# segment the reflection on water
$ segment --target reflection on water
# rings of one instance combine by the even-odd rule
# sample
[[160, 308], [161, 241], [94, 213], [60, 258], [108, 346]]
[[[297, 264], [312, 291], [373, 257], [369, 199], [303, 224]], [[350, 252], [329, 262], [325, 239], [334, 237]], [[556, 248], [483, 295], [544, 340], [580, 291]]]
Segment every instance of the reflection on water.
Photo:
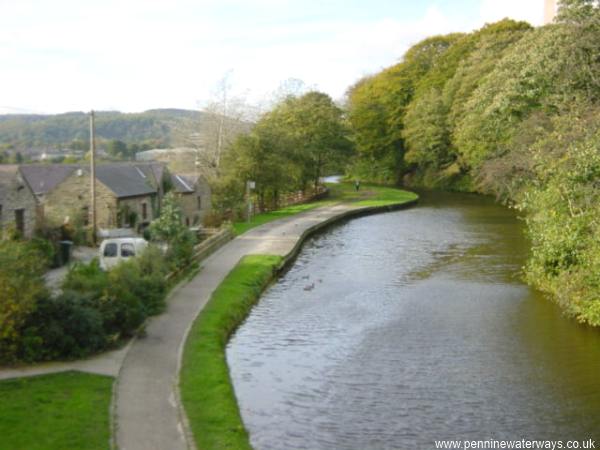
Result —
[[243, 417], [256, 449], [430, 449], [438, 439], [600, 439], [600, 336], [597, 331], [583, 328], [562, 317], [556, 307], [520, 282], [519, 275], [528, 247], [514, 213], [481, 197], [453, 194], [438, 194], [423, 198], [420, 206], [409, 210], [366, 217], [336, 227], [308, 241], [293, 268], [268, 290], [229, 345], [227, 357]]

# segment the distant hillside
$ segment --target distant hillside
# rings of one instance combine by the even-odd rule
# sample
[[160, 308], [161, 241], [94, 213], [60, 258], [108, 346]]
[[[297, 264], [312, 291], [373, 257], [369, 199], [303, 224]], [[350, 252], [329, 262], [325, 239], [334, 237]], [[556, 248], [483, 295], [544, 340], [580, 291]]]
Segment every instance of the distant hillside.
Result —
[[[0, 115], [0, 149], [18, 151], [27, 154], [34, 154], [42, 151], [75, 148], [89, 141], [89, 115], [83, 112], [71, 112], [57, 115], [42, 115], [18, 114]], [[201, 121], [203, 113], [196, 111], [176, 109], [157, 109], [138, 113], [124, 113], [113, 111], [100, 111], [96, 113], [96, 132], [99, 145], [111, 140], [120, 140], [130, 144], [146, 143], [156, 147], [169, 147], [172, 143], [174, 130], [179, 126], [194, 120]]]

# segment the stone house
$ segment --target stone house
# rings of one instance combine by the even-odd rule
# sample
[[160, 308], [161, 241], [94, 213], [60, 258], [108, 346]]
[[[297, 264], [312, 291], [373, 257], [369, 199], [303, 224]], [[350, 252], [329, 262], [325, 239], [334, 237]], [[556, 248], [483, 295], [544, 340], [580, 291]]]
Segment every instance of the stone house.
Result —
[[[157, 175], [162, 176], [163, 169], [147, 164], [140, 165], [120, 164], [101, 164], [96, 167], [96, 220], [98, 228], [118, 228], [128, 226], [136, 226], [141, 229], [148, 225], [158, 214], [159, 198], [164, 189], [162, 180], [157, 179]], [[51, 226], [59, 226], [66, 223], [77, 223], [84, 226], [89, 225], [91, 219], [90, 202], [90, 171], [88, 166], [58, 165], [28, 165], [23, 167], [25, 175], [33, 186], [39, 204], [44, 224]]]
[[0, 238], [5, 238], [8, 230], [13, 229], [24, 237], [28, 238], [32, 237], [36, 227], [36, 223], [38, 212], [36, 198], [31, 188], [23, 176], [17, 165], [0, 165]]
[[[184, 215], [184, 222], [190, 225], [201, 223], [202, 218], [211, 205], [209, 186], [202, 178], [169, 174], [164, 163], [156, 162], [138, 162], [136, 163], [120, 163], [100, 164], [96, 166], [96, 222], [99, 229], [108, 229], [130, 227], [141, 231], [158, 216], [162, 200], [166, 191], [171, 187], [177, 193]], [[50, 164], [48, 165], [22, 165], [21, 169], [37, 200], [40, 224], [53, 227], [69, 223], [87, 227], [91, 221], [90, 200], [90, 168], [86, 165], [74, 165]]]
[[196, 175], [182, 175], [174, 174], [170, 177], [173, 190], [176, 194], [182, 212], [184, 224], [189, 227], [190, 226], [201, 225], [204, 218], [207, 213], [211, 208], [211, 190], [209, 185], [203, 177]]

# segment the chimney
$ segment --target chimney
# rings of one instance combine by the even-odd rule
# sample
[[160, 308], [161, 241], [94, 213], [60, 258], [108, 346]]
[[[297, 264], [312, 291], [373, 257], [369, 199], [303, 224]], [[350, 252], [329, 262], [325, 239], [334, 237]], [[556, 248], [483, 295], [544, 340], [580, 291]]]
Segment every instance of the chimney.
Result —
[[552, 23], [556, 15], [557, 11], [557, 0], [545, 0], [544, 17], [544, 25], [546, 25]]

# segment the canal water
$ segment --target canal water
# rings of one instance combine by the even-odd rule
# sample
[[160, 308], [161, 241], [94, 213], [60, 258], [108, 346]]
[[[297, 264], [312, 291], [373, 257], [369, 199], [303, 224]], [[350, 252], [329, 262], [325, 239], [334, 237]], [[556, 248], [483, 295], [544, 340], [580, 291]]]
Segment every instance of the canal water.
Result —
[[557, 307], [521, 282], [520, 273], [529, 249], [520, 223], [513, 212], [484, 197], [456, 194], [426, 194], [416, 208], [357, 219], [335, 226], [306, 242], [294, 266], [270, 288], [228, 345], [227, 357], [244, 422], [250, 432], [252, 445], [258, 450], [304, 449], [357, 449], [366, 450], [434, 448], [434, 440], [539, 439], [576, 440], [600, 439], [600, 332], [580, 326], [561, 315]]

